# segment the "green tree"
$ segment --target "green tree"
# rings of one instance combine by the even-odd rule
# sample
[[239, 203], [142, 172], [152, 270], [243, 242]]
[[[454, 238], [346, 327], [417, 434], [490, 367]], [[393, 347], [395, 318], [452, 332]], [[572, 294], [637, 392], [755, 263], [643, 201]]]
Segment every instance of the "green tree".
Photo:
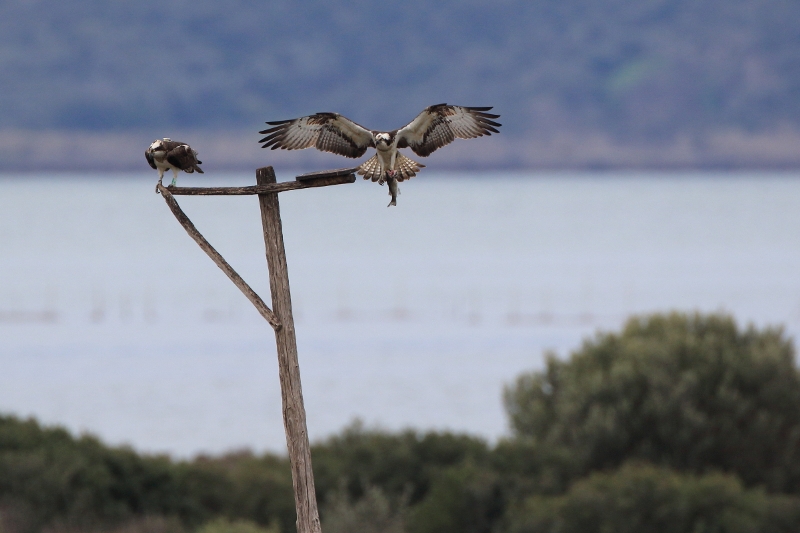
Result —
[[783, 533], [794, 533], [800, 529], [800, 499], [783, 496], [769, 496], [759, 489], [745, 490], [736, 476], [717, 474], [708, 474], [703, 476], [681, 475], [667, 468], [643, 464], [627, 464], [612, 473], [595, 473], [577, 482], [562, 496], [531, 496], [510, 513], [508, 533]]
[[208, 522], [196, 531], [196, 533], [281, 533], [276, 525], [268, 528], [261, 527], [257, 524], [251, 521], [245, 520], [238, 520], [232, 521], [221, 517]]
[[294, 531], [296, 519], [290, 467], [286, 458], [268, 454], [256, 456], [246, 451], [215, 457], [200, 457], [191, 462], [179, 463], [175, 466], [180, 483], [176, 490], [185, 501], [184, 507], [192, 509], [192, 516], [207, 520], [213, 517], [226, 517], [230, 519], [247, 519], [260, 526], [287, 532]]
[[470, 461], [441, 471], [433, 480], [431, 487], [424, 499], [410, 511], [409, 529], [410, 533], [490, 533], [505, 511], [505, 496], [500, 480], [495, 472], [485, 467], [478, 466]]
[[191, 462], [176, 462], [167, 457], [140, 455], [130, 449], [107, 447], [91, 436], [76, 438], [61, 428], [43, 428], [33, 420], [22, 421], [10, 416], [0, 416], [0, 528], [7, 533], [26, 533], [49, 529], [102, 531], [127, 525], [134, 530], [173, 532], [192, 530], [215, 517], [226, 517], [232, 520], [244, 519], [273, 531], [294, 529], [295, 516], [290, 469], [287, 459], [268, 454], [258, 458], [249, 453], [231, 454], [215, 458], [199, 458]]
[[348, 490], [343, 484], [338, 491], [328, 496], [326, 505], [323, 511], [322, 530], [326, 533], [406, 533], [407, 504], [404, 498], [392, 502], [381, 489], [373, 486], [367, 487], [361, 498], [354, 501], [350, 498]]
[[410, 430], [394, 434], [379, 431], [365, 430], [360, 423], [356, 422], [341, 433], [313, 446], [312, 455], [318, 499], [323, 506], [328, 495], [336, 493], [344, 485], [351, 499], [360, 499], [369, 487], [378, 487], [389, 499], [407, 498], [409, 505], [414, 505], [424, 498], [437, 474], [447, 468], [470, 460], [480, 464], [488, 462], [491, 451], [484, 441], [474, 437], [449, 433], [420, 433]]
[[180, 497], [175, 493], [176, 481], [173, 466], [167, 457], [144, 457], [127, 448], [108, 448], [93, 437], [86, 436], [76, 439], [62, 429], [43, 429], [34, 421], [19, 421], [11, 417], [0, 417], [0, 508], [13, 524], [13, 530], [22, 532], [36, 530], [47, 524], [59, 524], [66, 527], [92, 527], [106, 523], [119, 523], [135, 516], [154, 515], [180, 515], [190, 520], [190, 516]]
[[411, 533], [457, 533], [489, 533], [495, 522], [504, 512], [502, 487], [492, 465], [492, 451], [482, 439], [449, 433], [420, 433], [409, 430], [394, 434], [364, 429], [360, 423], [355, 423], [340, 434], [332, 437], [312, 448], [318, 498], [322, 506], [323, 531], [342, 531], [347, 530], [370, 531], [382, 524], [381, 529], [395, 531], [403, 529]]
[[545, 370], [523, 375], [504, 391], [504, 400], [516, 435], [540, 448], [554, 449], [573, 458], [575, 474], [615, 467], [632, 458], [699, 473], [715, 470], [736, 473], [748, 486], [763, 485], [772, 491], [800, 492], [800, 380], [791, 343], [780, 329], [750, 327], [741, 331], [729, 315], [675, 314], [631, 318], [621, 333], [599, 334], [565, 361], [549, 356]]

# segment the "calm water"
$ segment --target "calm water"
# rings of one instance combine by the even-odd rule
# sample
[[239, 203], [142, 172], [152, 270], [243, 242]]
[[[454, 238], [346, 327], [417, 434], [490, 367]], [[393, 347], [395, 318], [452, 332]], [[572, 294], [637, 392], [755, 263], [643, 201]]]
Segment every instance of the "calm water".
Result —
[[[281, 200], [310, 436], [315, 439], [334, 433], [357, 417], [373, 427], [464, 430], [493, 440], [508, 431], [501, 401], [501, 387], [523, 371], [540, 368], [546, 349], [565, 355], [598, 329], [616, 329], [630, 313], [677, 309], [732, 312], [741, 323], [782, 324], [792, 336], [800, 330], [800, 180], [789, 174], [707, 175], [436, 175], [430, 172], [402, 186], [397, 208], [387, 209], [387, 189], [366, 183], [284, 193]], [[28, 415], [149, 451], [165, 451], [181, 456], [246, 447], [279, 451], [285, 449], [273, 333], [248, 302], [188, 237], [153, 190], [154, 177], [150, 173], [111, 178], [12, 176], [0, 177], [0, 411]], [[254, 197], [202, 198], [178, 198], [199, 229], [268, 302], [269, 294], [257, 201]], [[251, 184], [254, 178], [246, 174], [182, 179], [180, 184]]]

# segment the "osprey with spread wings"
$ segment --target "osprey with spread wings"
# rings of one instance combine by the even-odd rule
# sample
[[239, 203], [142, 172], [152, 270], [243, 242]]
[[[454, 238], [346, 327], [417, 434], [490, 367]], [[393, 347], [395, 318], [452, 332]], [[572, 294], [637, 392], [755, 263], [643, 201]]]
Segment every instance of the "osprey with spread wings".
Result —
[[402, 128], [388, 132], [369, 130], [339, 114], [326, 112], [290, 120], [267, 122], [272, 127], [259, 133], [267, 135], [260, 142], [263, 148], [295, 150], [314, 147], [319, 150], [354, 158], [361, 157], [370, 146], [376, 148], [376, 154], [358, 167], [358, 174], [381, 184], [388, 182], [392, 199], [389, 206], [395, 205], [398, 192], [397, 182], [411, 178], [424, 166], [400, 153], [398, 149], [407, 147], [424, 158], [457, 138], [468, 139], [500, 132], [496, 128], [502, 125], [493, 121], [500, 115], [486, 113], [493, 107], [468, 107], [439, 104], [427, 108], [411, 122]]

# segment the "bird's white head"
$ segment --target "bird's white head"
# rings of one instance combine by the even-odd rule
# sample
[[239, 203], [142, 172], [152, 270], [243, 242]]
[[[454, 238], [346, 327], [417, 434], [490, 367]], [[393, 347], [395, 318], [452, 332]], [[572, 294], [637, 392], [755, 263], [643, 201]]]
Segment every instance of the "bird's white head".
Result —
[[379, 133], [375, 136], [376, 142], [377, 144], [382, 145], [389, 145], [391, 142], [391, 136], [387, 133]]
[[165, 148], [162, 140], [156, 140], [150, 145], [149, 150], [154, 156], [158, 157], [163, 156], [166, 152], [166, 148]]

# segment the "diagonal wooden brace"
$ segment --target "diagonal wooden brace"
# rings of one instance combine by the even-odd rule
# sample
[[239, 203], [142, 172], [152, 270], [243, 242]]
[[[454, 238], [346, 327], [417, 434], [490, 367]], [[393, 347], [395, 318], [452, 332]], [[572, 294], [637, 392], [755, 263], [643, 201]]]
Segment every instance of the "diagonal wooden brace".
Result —
[[252, 303], [265, 320], [277, 331], [282, 328], [282, 324], [273, 312], [255, 292], [199, 232], [191, 221], [182, 210], [168, 189], [159, 183], [157, 188], [162, 195], [173, 214], [189, 235], [212, 260], [229, 278]]
[[[164, 187], [160, 182], [157, 188], [179, 222], [187, 232], [253, 304], [274, 329], [278, 356], [284, 424], [291, 467], [296, 508], [298, 533], [321, 533], [302, 390], [301, 386], [295, 330], [293, 321], [290, 290], [282, 230], [278, 193], [293, 190], [355, 182], [357, 168], [346, 168], [305, 174], [297, 177], [295, 182], [277, 183], [273, 167], [264, 167], [256, 170], [257, 185], [245, 187], [196, 187], [192, 188]], [[274, 313], [206, 240], [179, 207], [173, 195], [258, 195], [261, 212]]]

